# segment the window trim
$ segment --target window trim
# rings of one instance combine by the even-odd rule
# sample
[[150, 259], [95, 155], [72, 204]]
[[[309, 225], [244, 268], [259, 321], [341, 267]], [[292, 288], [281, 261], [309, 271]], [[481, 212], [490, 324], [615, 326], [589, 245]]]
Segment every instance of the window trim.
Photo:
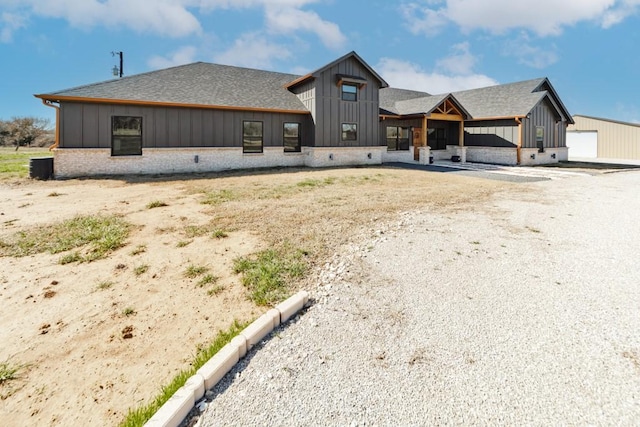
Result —
[[[342, 101], [353, 102], [357, 102], [358, 100], [358, 95], [359, 87], [357, 84], [349, 83], [342, 83], [341, 86], [341, 99]], [[349, 91], [345, 91], [345, 87], [349, 87], [354, 89], [354, 91], [353, 92]], [[344, 96], [347, 95], [349, 96]]]
[[[358, 132], [357, 130], [358, 124], [353, 122], [346, 122], [341, 124], [341, 141], [358, 141]], [[350, 131], [349, 130], [345, 130], [345, 126], [353, 126], [354, 128], [353, 134], [355, 135], [354, 138], [345, 138], [345, 133], [349, 133]]]
[[[111, 118], [111, 157], [137, 156], [142, 156], [143, 134], [143, 116], [117, 115], [112, 115]], [[139, 135], [115, 135], [114, 132], [115, 120], [120, 118], [133, 119], [139, 119], [140, 127], [140, 131]], [[139, 148], [138, 152], [134, 153], [127, 153], [123, 154], [117, 153], [114, 149], [114, 138], [127, 139], [139, 139]]]
[[[300, 122], [283, 122], [283, 151], [286, 153], [292, 153], [301, 152], [301, 128], [302, 126]], [[285, 132], [287, 125], [297, 125], [297, 143], [294, 149], [288, 149], [286, 142], [287, 136], [286, 138]]]
[[[257, 120], [243, 120], [243, 124], [242, 129], [243, 129], [242, 140], [242, 144], [243, 154], [260, 154], [264, 152], [264, 122]], [[247, 151], [245, 144], [245, 140], [246, 136], [245, 131], [245, 125], [249, 123], [260, 123], [261, 134], [260, 135], [260, 151]]]

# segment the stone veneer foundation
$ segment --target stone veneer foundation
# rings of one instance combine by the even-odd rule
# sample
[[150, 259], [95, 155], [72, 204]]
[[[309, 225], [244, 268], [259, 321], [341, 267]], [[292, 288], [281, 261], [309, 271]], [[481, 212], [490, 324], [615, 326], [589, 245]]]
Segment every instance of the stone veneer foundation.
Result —
[[54, 178], [61, 178], [100, 175], [151, 174], [214, 172], [229, 170], [277, 167], [319, 167], [361, 165], [374, 165], [382, 163], [382, 153], [386, 151], [386, 147], [374, 146], [376, 147], [335, 147], [327, 148], [303, 147], [301, 153], [284, 153], [282, 147], [265, 147], [263, 153], [253, 154], [244, 154], [240, 148], [144, 148], [142, 156], [111, 156], [110, 149], [76, 149], [58, 148], [54, 150]]

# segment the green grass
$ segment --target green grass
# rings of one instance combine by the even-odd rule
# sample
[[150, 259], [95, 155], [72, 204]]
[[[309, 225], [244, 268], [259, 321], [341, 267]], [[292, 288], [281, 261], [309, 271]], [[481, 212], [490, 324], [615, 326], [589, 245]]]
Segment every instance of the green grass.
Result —
[[99, 283], [98, 282], [97, 289], [100, 290], [105, 290], [111, 288], [114, 284], [114, 282], [108, 281], [103, 281]]
[[148, 271], [150, 265], [144, 264], [143, 265], [137, 266], [133, 269], [135, 275], [138, 276], [143, 274]]
[[221, 285], [216, 285], [207, 291], [207, 294], [210, 296], [216, 296], [222, 292], [226, 289], [225, 286]]
[[147, 209], [151, 209], [155, 208], [168, 206], [168, 204], [162, 201], [157, 200], [149, 203], [146, 206]]
[[15, 178], [25, 178], [29, 176], [29, 159], [32, 157], [52, 157], [52, 153], [45, 148], [31, 149], [26, 149], [22, 148], [16, 152], [14, 147], [0, 147], [0, 179]]
[[188, 245], [193, 242], [190, 240], [186, 241], [179, 241], [176, 245], [177, 248], [180, 248], [188, 246]]
[[73, 251], [73, 252], [66, 254], [59, 259], [59, 264], [64, 265], [75, 262], [79, 262], [83, 259], [82, 255], [77, 251]]
[[5, 363], [0, 363], [0, 385], [1, 385], [7, 382], [18, 378], [18, 372], [25, 366], [19, 365], [14, 365], [7, 362], [3, 362]]
[[201, 200], [201, 204], [218, 205], [229, 201], [236, 200], [239, 196], [230, 190], [222, 189], [222, 190], [207, 192], [204, 194], [204, 198]]
[[184, 232], [187, 238], [191, 238], [198, 237], [205, 235], [208, 231], [208, 229], [206, 226], [198, 225], [189, 225], [184, 228]]
[[284, 300], [290, 293], [288, 285], [294, 279], [302, 277], [307, 269], [307, 265], [304, 259], [306, 252], [285, 246], [279, 249], [269, 249], [258, 253], [254, 258], [242, 257], [234, 260], [234, 273], [242, 273], [242, 282], [249, 290], [251, 300], [259, 305], [270, 305]]
[[204, 266], [201, 266], [192, 265], [188, 266], [184, 273], [184, 276], [192, 279], [197, 277], [207, 272], [208, 268]]
[[97, 216], [79, 216], [54, 225], [37, 227], [16, 233], [8, 241], [0, 242], [0, 255], [18, 257], [33, 255], [46, 252], [55, 254], [87, 246], [82, 257], [82, 261], [91, 261], [103, 258], [111, 252], [123, 246], [131, 228], [130, 224], [123, 219], [115, 215], [107, 216], [95, 215]]
[[213, 231], [211, 235], [212, 238], [219, 239], [228, 237], [228, 233], [225, 230], [221, 229], [217, 229]]
[[198, 287], [203, 287], [209, 284], [215, 284], [219, 279], [220, 278], [211, 274], [207, 274], [201, 278], [198, 282]]
[[136, 312], [134, 308], [132, 307], [128, 307], [123, 310], [123, 315], [127, 317], [132, 315], [136, 314]]
[[185, 384], [186, 380], [195, 374], [197, 370], [201, 367], [223, 347], [242, 331], [250, 322], [242, 323], [236, 320], [227, 331], [219, 331], [215, 339], [209, 346], [198, 349], [190, 367], [177, 374], [169, 384], [162, 386], [159, 394], [149, 403], [140, 407], [129, 410], [120, 427], [138, 427], [143, 426], [176, 391]]

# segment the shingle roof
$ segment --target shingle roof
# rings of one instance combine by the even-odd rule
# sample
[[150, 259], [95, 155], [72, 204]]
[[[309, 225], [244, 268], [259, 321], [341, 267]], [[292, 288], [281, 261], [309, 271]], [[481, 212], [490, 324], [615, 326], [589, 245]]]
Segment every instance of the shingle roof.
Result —
[[431, 96], [429, 93], [411, 90], [393, 88], [389, 87], [388, 88], [380, 89], [379, 94], [379, 102], [380, 108], [385, 110], [394, 114], [401, 114], [396, 109], [396, 103], [402, 101], [418, 98], [421, 98]]
[[545, 77], [531, 80], [482, 88], [456, 92], [452, 93], [459, 100], [474, 118], [505, 117], [526, 116], [548, 92], [544, 91], [534, 92], [546, 81]]
[[88, 85], [81, 86], [38, 96], [47, 99], [53, 100], [57, 97], [71, 97], [126, 100], [209, 106], [238, 107], [299, 111], [308, 111], [295, 94], [283, 87], [300, 76], [295, 75], [207, 63], [199, 62], [191, 64], [169, 68]]
[[[530, 80], [469, 90], [455, 92], [451, 94], [473, 118], [510, 117], [525, 116], [546, 96], [552, 97], [561, 109], [561, 113], [567, 116], [571, 122], [570, 115], [555, 93], [555, 92], [546, 78], [538, 78]], [[380, 107], [383, 113], [388, 112], [394, 114], [407, 115], [424, 113], [429, 111], [429, 107], [436, 105], [448, 94], [436, 95], [431, 96], [427, 93], [400, 89], [388, 88], [380, 91]]]

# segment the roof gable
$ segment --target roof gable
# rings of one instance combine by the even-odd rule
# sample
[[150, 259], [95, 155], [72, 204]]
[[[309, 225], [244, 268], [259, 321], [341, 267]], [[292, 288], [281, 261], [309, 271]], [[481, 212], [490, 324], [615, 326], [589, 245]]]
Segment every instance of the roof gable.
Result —
[[[339, 64], [352, 58], [365, 68], [378, 82], [380, 88], [385, 88], [389, 86], [387, 82], [372, 68], [354, 51], [348, 53], [326, 65], [306, 75], [289, 82], [285, 87], [291, 89], [307, 81], [318, 78], [321, 75], [326, 71]], [[360, 76], [348, 76], [352, 78], [357, 78]]]
[[456, 98], [453, 94], [444, 94], [442, 95], [437, 95], [410, 99], [396, 102], [395, 107], [399, 115], [418, 115], [422, 114], [429, 115], [433, 113], [439, 113], [438, 108], [448, 103], [452, 104], [458, 112], [460, 112], [465, 120], [471, 118], [470, 114]]

